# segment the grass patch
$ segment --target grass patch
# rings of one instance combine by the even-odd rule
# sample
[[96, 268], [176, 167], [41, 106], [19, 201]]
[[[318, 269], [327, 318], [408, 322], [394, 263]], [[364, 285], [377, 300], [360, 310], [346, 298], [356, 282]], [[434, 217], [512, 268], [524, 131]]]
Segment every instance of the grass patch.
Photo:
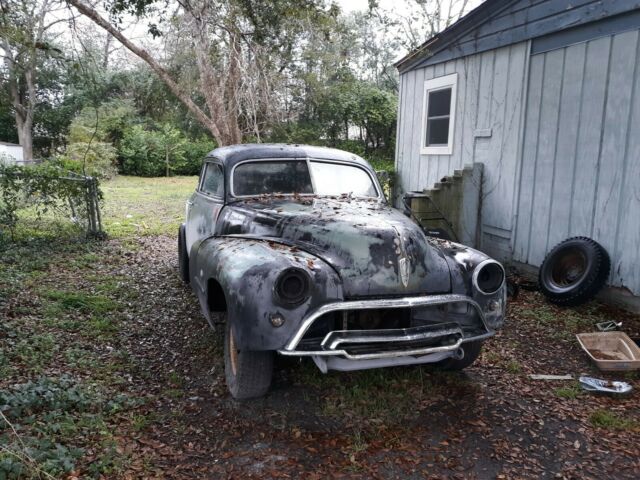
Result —
[[595, 427], [613, 430], [633, 430], [640, 428], [640, 424], [634, 420], [624, 418], [613, 412], [602, 409], [598, 409], [591, 414], [589, 418], [590, 423]]
[[184, 379], [181, 375], [174, 371], [175, 372], [170, 372], [169, 376], [168, 377], [168, 383], [169, 383], [171, 387], [178, 388], [182, 388], [184, 385]]
[[307, 389], [311, 386], [318, 390], [321, 397], [321, 414], [330, 417], [342, 417], [346, 411], [354, 417], [371, 424], [383, 424], [396, 423], [419, 416], [422, 409], [432, 404], [440, 398], [445, 390], [453, 391], [466, 388], [466, 384], [456, 373], [442, 372], [417, 367], [409, 368], [378, 369], [353, 372], [345, 372], [322, 374], [312, 364], [303, 364], [297, 373], [300, 382]]
[[518, 374], [522, 372], [522, 367], [520, 363], [515, 360], [511, 360], [506, 363], [505, 368], [509, 373], [514, 374]]
[[593, 328], [594, 324], [599, 320], [595, 309], [587, 309], [579, 310], [564, 309], [560, 311], [555, 309], [551, 305], [541, 304], [534, 309], [526, 308], [515, 312], [523, 317], [530, 319], [543, 326], [552, 329], [552, 336], [559, 340], [572, 340], [574, 334]]
[[45, 293], [46, 298], [54, 301], [54, 309], [60, 311], [71, 311], [76, 310], [84, 313], [96, 315], [103, 315], [109, 313], [117, 308], [117, 303], [103, 295], [88, 294], [81, 292], [72, 292], [56, 290], [50, 290]]
[[114, 336], [119, 331], [119, 323], [114, 313], [118, 309], [118, 304], [105, 295], [80, 292], [72, 292], [56, 290], [48, 290], [44, 295], [51, 303], [45, 307], [45, 320], [48, 324], [64, 331], [77, 332], [90, 337], [105, 338]]
[[171, 388], [164, 391], [164, 395], [170, 398], [174, 399], [178, 399], [184, 397], [185, 394], [183, 390], [175, 388]]
[[104, 195], [103, 220], [104, 228], [111, 237], [125, 237], [133, 235], [158, 235], [162, 234], [175, 235], [180, 224], [184, 219], [185, 202], [195, 189], [197, 182], [197, 177], [145, 178], [138, 177], [118, 176], [113, 179], [102, 184]]
[[132, 416], [132, 425], [133, 429], [137, 432], [141, 432], [147, 429], [147, 428], [158, 420], [158, 416], [153, 412], [145, 414], [136, 414]]
[[114, 320], [115, 319], [103, 317], [104, 318], [93, 318], [83, 324], [82, 330], [85, 335], [99, 337], [97, 338], [113, 337], [119, 330], [119, 323]]
[[58, 350], [58, 345], [54, 336], [48, 333], [42, 334], [38, 333], [32, 335], [27, 338], [20, 339], [13, 347], [8, 354], [13, 362], [20, 364], [26, 370], [38, 373], [41, 372], [44, 367], [49, 364]]
[[558, 397], [566, 399], [576, 399], [581, 395], [583, 391], [577, 382], [571, 385], [564, 387], [557, 388], [553, 391]]

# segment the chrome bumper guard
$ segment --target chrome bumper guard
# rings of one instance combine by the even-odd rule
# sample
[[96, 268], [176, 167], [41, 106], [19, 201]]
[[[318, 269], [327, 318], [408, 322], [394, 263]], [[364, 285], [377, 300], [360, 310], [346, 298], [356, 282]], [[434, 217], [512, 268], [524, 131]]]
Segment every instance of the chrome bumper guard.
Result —
[[[277, 352], [287, 356], [340, 356], [350, 360], [365, 360], [412, 356], [419, 356], [443, 352], [455, 352], [465, 342], [487, 338], [494, 334], [486, 326], [483, 312], [478, 303], [466, 295], [447, 294], [416, 297], [347, 301], [331, 303], [323, 305], [310, 314], [302, 323], [299, 329], [284, 349]], [[467, 303], [477, 311], [487, 333], [471, 338], [464, 338], [462, 330], [456, 324], [429, 325], [400, 329], [378, 330], [343, 330], [329, 332], [321, 342], [322, 350], [296, 350], [305, 334], [316, 320], [324, 314], [336, 311], [353, 310], [408, 308], [449, 304], [450, 303]], [[386, 344], [392, 349], [372, 353], [354, 354], [350, 353], [344, 348], [345, 344], [353, 345]], [[449, 345], [407, 348], [406, 343], [442, 339], [453, 336], [458, 338], [455, 342]], [[394, 342], [398, 348], [393, 350]]]

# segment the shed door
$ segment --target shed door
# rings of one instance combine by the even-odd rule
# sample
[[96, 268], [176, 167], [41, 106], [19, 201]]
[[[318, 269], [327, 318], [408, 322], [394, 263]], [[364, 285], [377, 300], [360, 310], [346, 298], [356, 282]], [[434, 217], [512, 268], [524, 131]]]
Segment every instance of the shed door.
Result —
[[546, 253], [557, 243], [568, 237], [580, 235], [593, 238], [606, 248], [612, 259], [611, 285], [628, 287], [636, 294], [640, 294], [640, 176], [640, 75], [638, 43], [638, 29], [532, 55], [530, 62], [517, 225], [514, 247], [514, 260], [537, 266], [543, 261]]

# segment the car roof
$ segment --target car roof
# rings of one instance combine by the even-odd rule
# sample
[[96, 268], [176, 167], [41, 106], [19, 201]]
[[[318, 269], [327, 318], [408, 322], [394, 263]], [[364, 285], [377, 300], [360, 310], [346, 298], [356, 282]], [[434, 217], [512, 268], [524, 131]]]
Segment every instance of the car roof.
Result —
[[294, 144], [241, 144], [217, 148], [208, 153], [207, 158], [215, 158], [219, 160], [226, 166], [230, 167], [244, 160], [276, 158], [278, 159], [299, 158], [309, 158], [339, 161], [354, 163], [372, 169], [367, 161], [356, 155], [342, 150], [332, 148]]

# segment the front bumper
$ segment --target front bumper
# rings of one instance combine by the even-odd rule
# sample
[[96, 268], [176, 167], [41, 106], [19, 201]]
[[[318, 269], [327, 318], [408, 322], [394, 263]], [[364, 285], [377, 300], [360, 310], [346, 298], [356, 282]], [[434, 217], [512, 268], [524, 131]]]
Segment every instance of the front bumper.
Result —
[[[293, 337], [279, 353], [288, 356], [311, 356], [322, 369], [321, 364], [327, 365], [327, 360], [320, 360], [321, 357], [339, 357], [341, 361], [332, 364], [346, 366], [340, 370], [349, 370], [358, 369], [353, 365], [346, 369], [348, 361], [356, 362], [365, 368], [371, 368], [393, 364], [426, 363], [443, 359], [452, 356], [460, 355], [461, 345], [466, 342], [482, 340], [494, 334], [485, 321], [485, 313], [477, 301], [467, 296], [456, 294], [445, 294], [415, 297], [354, 300], [330, 303], [323, 305], [306, 317]], [[324, 315], [334, 312], [342, 312], [362, 310], [411, 309], [438, 306], [445, 306], [452, 304], [465, 304], [475, 311], [480, 324], [473, 334], [463, 331], [462, 326], [453, 322], [443, 322], [406, 328], [384, 329], [332, 330], [325, 335], [317, 349], [306, 349], [301, 344], [303, 338], [315, 322]]]

